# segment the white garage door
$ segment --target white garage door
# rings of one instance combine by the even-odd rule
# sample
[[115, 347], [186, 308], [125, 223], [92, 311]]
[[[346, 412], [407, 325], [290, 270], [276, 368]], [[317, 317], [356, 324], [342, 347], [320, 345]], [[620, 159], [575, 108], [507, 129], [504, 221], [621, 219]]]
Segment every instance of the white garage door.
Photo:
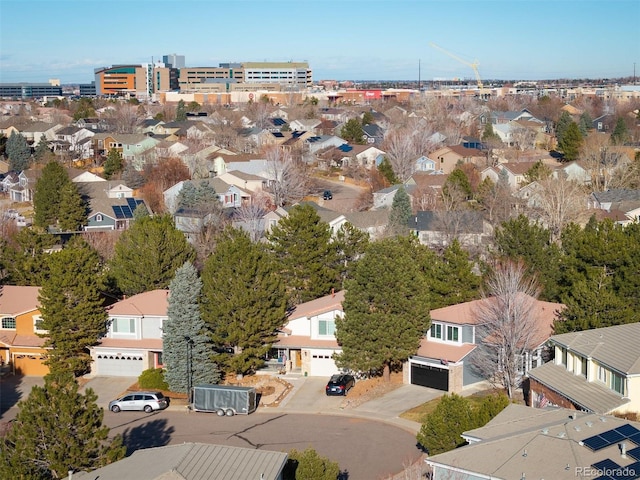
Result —
[[96, 366], [97, 375], [108, 376], [139, 376], [144, 369], [143, 354], [106, 354], [102, 353], [97, 355], [95, 364]]
[[331, 354], [323, 354], [313, 353], [310, 365], [310, 376], [330, 376], [334, 374], [339, 372], [334, 360], [331, 358]]

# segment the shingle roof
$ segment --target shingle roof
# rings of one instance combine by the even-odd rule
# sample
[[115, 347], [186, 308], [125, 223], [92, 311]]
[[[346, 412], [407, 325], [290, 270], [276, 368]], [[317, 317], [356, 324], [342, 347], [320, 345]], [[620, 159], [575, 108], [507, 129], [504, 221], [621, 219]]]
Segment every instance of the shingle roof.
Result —
[[138, 294], [120, 301], [112, 305], [108, 311], [110, 315], [129, 315], [140, 316], [144, 315], [163, 316], [167, 316], [169, 290], [159, 289]]
[[608, 388], [595, 382], [589, 382], [583, 377], [568, 371], [564, 366], [555, 365], [552, 361], [529, 371], [529, 377], [559, 393], [584, 409], [588, 411], [600, 414], [605, 414], [629, 402], [630, 400], [614, 392]]
[[330, 295], [329, 295], [307, 302], [297, 305], [289, 316], [289, 320], [304, 317], [308, 317], [335, 310], [339, 310], [342, 311], [342, 303], [344, 300], [345, 291], [343, 290]]
[[616, 202], [629, 201], [636, 201], [640, 200], [640, 189], [633, 190], [627, 189], [612, 189], [602, 192], [593, 192], [592, 194], [596, 199], [600, 203]]
[[[450, 469], [447, 473], [441, 466], [449, 466], [464, 472], [467, 477], [472, 477], [474, 472], [483, 478], [518, 479], [524, 478], [531, 479], [574, 480], [578, 478], [585, 479], [599, 475], [598, 470], [589, 468], [596, 463], [611, 458], [622, 467], [632, 465], [635, 461], [631, 456], [621, 457], [618, 443], [594, 452], [581, 442], [590, 437], [627, 424], [640, 427], [639, 423], [613, 417], [590, 414], [563, 409], [537, 409], [511, 404], [490, 422], [487, 427], [500, 426], [495, 431], [476, 434], [481, 429], [465, 432], [465, 436], [487, 438], [479, 442], [427, 458], [427, 463], [435, 465], [439, 478], [449, 478], [446, 473], [457, 475]], [[585, 471], [581, 474], [576, 467], [582, 467]], [[632, 443], [628, 448], [634, 448]]]
[[640, 323], [631, 323], [627, 324], [556, 335], [552, 336], [550, 340], [566, 347], [570, 350], [586, 357], [592, 358], [622, 373], [629, 375], [640, 374]]
[[8, 315], [15, 316], [38, 309], [39, 305], [38, 299], [40, 287], [36, 286], [19, 286], [5, 285], [0, 287], [0, 315], [4, 314]]

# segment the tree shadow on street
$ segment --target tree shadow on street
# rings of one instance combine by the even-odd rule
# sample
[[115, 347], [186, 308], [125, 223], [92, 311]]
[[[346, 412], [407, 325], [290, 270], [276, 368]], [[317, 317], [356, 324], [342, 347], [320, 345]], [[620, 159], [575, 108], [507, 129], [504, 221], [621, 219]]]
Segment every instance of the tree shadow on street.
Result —
[[23, 375], [16, 373], [17, 374], [6, 373], [0, 380], [0, 418], [10, 409], [17, 406], [18, 402], [27, 398], [30, 392], [28, 391], [24, 391], [21, 387], [23, 380]]
[[175, 431], [174, 427], [167, 427], [168, 423], [166, 419], [157, 419], [132, 428], [125, 430], [123, 434], [123, 443], [127, 449], [127, 457], [139, 449], [157, 447], [168, 445], [172, 435]]

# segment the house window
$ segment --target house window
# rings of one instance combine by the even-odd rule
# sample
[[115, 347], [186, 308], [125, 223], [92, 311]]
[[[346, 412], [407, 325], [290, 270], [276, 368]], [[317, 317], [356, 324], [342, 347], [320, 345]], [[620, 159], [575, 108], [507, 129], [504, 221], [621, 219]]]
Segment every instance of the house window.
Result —
[[135, 333], [135, 319], [117, 318], [112, 319], [112, 331], [115, 333]]
[[3, 317], [1, 320], [1, 325], [3, 329], [16, 329], [16, 319], [13, 317]]
[[583, 357], [580, 357], [579, 360], [581, 363], [580, 374], [585, 378], [587, 378], [587, 359]]
[[453, 341], [458, 342], [459, 338], [459, 328], [457, 327], [451, 326], [447, 326], [447, 340], [449, 341]]
[[318, 323], [318, 334], [321, 336], [335, 336], [335, 320], [324, 320], [320, 319]]
[[624, 379], [622, 376], [615, 373], [611, 373], [611, 388], [618, 393], [622, 395], [624, 394]]
[[431, 325], [430, 334], [431, 338], [443, 339], [442, 338], [442, 325], [440, 324], [435, 323]]
[[101, 222], [103, 221], [103, 217], [102, 214], [97, 214], [96, 216], [96, 220], [97, 222]]
[[159, 368], [163, 367], [163, 352], [156, 352], [156, 367]]
[[565, 367], [567, 367], [567, 351], [566, 349], [562, 349], [562, 353], [561, 357], [562, 365]]
[[48, 330], [46, 330], [42, 328], [43, 320], [41, 316], [35, 316], [33, 317], [34, 321], [34, 332], [37, 333], [48, 333]]
[[598, 366], [598, 380], [606, 384], [607, 382], [607, 377], [606, 373], [607, 373], [606, 369], [601, 366]]

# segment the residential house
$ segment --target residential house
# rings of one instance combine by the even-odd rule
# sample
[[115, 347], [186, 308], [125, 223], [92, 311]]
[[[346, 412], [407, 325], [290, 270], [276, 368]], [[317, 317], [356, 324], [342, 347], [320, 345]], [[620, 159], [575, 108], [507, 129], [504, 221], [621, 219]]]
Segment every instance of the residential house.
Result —
[[414, 210], [431, 210], [435, 209], [441, 199], [442, 192], [442, 188], [448, 176], [438, 171], [416, 171], [405, 183], [407, 192], [411, 199], [412, 206]]
[[336, 156], [340, 159], [339, 164], [344, 167], [354, 165], [370, 169], [380, 164], [384, 158], [385, 152], [371, 145], [366, 145], [344, 144], [326, 153], [330, 156]]
[[484, 219], [481, 213], [473, 210], [447, 211], [418, 211], [409, 221], [409, 227], [417, 237], [421, 244], [433, 247], [444, 247], [450, 244], [454, 239], [458, 240], [463, 248], [477, 248], [487, 246], [493, 237], [493, 228], [489, 222]]
[[10, 364], [13, 373], [20, 375], [37, 376], [43, 376], [50, 372], [44, 363], [46, 356], [46, 351], [43, 346], [46, 340], [38, 335], [48, 333], [41, 328], [41, 316], [39, 298], [40, 287], [4, 285], [0, 287], [0, 365]]
[[27, 141], [32, 148], [36, 148], [41, 141], [49, 142], [55, 140], [57, 132], [58, 131], [63, 128], [63, 125], [55, 123], [35, 122], [28, 124], [21, 129], [20, 133]]
[[553, 170], [553, 174], [554, 178], [558, 178], [558, 175], [563, 174], [567, 180], [576, 182], [585, 185], [590, 185], [592, 180], [590, 172], [586, 169], [580, 161], [573, 161], [559, 166]]
[[355, 212], [345, 213], [346, 221], [361, 231], [368, 234], [370, 239], [375, 241], [384, 237], [386, 228], [389, 221], [389, 209], [384, 209], [380, 210], [374, 210], [359, 212]]
[[492, 123], [494, 127], [497, 125], [509, 123], [513, 121], [523, 120], [531, 120], [536, 119], [528, 109], [523, 109], [519, 111], [493, 111], [486, 113], [480, 114], [480, 120], [482, 124], [486, 124], [488, 122]]
[[121, 460], [88, 472], [73, 472], [73, 480], [151, 480], [168, 479], [192, 480], [213, 479], [236, 480], [283, 480], [283, 473], [288, 457], [287, 453], [257, 449], [198, 443], [184, 443], [180, 444], [140, 449]]
[[376, 124], [367, 124], [362, 127], [363, 133], [363, 138], [367, 144], [372, 145], [381, 145], [384, 139], [385, 130]]
[[526, 175], [537, 163], [537, 161], [527, 161], [525, 162], [502, 163], [494, 167], [488, 167], [481, 171], [481, 177], [483, 181], [488, 176], [496, 185], [503, 177], [513, 191], [517, 191], [527, 182]]
[[257, 175], [254, 175], [237, 170], [233, 170], [221, 174], [216, 177], [229, 185], [232, 185], [241, 188], [245, 191], [255, 193], [263, 192], [267, 187], [268, 180]]
[[335, 319], [343, 315], [342, 303], [344, 299], [344, 290], [299, 305], [291, 312], [284, 327], [280, 331], [276, 340], [273, 345], [272, 357], [281, 360], [289, 371], [296, 371], [309, 376], [329, 376], [339, 371], [332, 357], [334, 353], [338, 353], [342, 351], [337, 342], [335, 335]]
[[436, 170], [439, 170], [446, 174], [450, 173], [459, 165], [468, 163], [472, 163], [479, 166], [484, 166], [487, 160], [485, 152], [475, 149], [469, 149], [460, 145], [441, 147], [428, 155], [432, 159], [436, 162]]
[[444, 453], [428, 457], [424, 460], [432, 469], [431, 480], [475, 480], [484, 479], [507, 480], [544, 479], [562, 480], [615, 479], [631, 479], [640, 477], [640, 423], [614, 417], [573, 411], [561, 408], [532, 409], [524, 405], [510, 404], [501, 412], [483, 427], [465, 432], [461, 436], [471, 444]]
[[30, 169], [28, 170], [24, 170], [17, 175], [18, 183], [9, 187], [9, 198], [14, 202], [32, 202], [35, 191], [36, 184], [42, 173], [42, 170], [38, 169]]
[[395, 195], [402, 185], [399, 184], [384, 188], [373, 193], [373, 204], [372, 209], [375, 210], [390, 209], [392, 205]]
[[613, 132], [616, 120], [612, 114], [607, 113], [600, 116], [592, 120], [592, 127], [595, 131], [599, 133]]
[[306, 139], [306, 147], [310, 152], [314, 154], [321, 151], [331, 148], [339, 147], [341, 145], [345, 144], [345, 140], [335, 135], [316, 135]]
[[127, 376], [138, 377], [144, 370], [163, 367], [162, 348], [163, 323], [167, 321], [167, 314], [169, 290], [159, 289], [138, 294], [115, 303], [107, 308], [109, 324], [107, 334], [90, 351], [93, 361], [91, 374], [103, 376]]
[[0, 182], [0, 191], [6, 193], [10, 192], [13, 188], [19, 187], [20, 183], [19, 173], [14, 171], [7, 171], [4, 177]]
[[[485, 379], [473, 360], [472, 353], [482, 341], [481, 320], [478, 316], [487, 302], [494, 302], [493, 297], [435, 309], [430, 312], [431, 324], [429, 331], [421, 341], [417, 353], [411, 357], [405, 367], [405, 382], [454, 393], [460, 393], [467, 387]], [[521, 376], [544, 362], [545, 343], [552, 333], [553, 322], [557, 317], [557, 312], [564, 306], [561, 304], [534, 300], [535, 304], [533, 311], [536, 334], [525, 348], [525, 352], [518, 360]]]
[[105, 132], [111, 129], [111, 126], [107, 120], [100, 118], [83, 118], [76, 121], [75, 125], [80, 128], [84, 128], [96, 132], [96, 133]]
[[70, 126], [59, 129], [56, 133], [56, 138], [51, 144], [53, 148], [54, 152], [68, 152], [70, 155], [80, 159], [89, 158], [93, 156], [92, 144], [91, 139], [96, 133], [91, 130], [74, 126]]
[[414, 163], [415, 167], [414, 166], [414, 171], [419, 172], [431, 172], [436, 171], [436, 161], [424, 155], [420, 155], [415, 159]]
[[549, 404], [601, 414], [617, 414], [640, 411], [640, 322], [555, 335], [549, 339], [549, 343], [555, 354], [554, 360], [529, 372], [531, 405], [539, 407]]
[[289, 126], [292, 131], [305, 131], [310, 132], [314, 135], [318, 133], [316, 130], [321, 124], [321, 120], [317, 119], [298, 119], [290, 122]]
[[126, 162], [132, 165], [136, 170], [140, 171], [143, 169], [148, 157], [153, 157], [153, 149], [160, 141], [149, 136], [137, 134], [115, 134], [116, 149], [121, 149], [122, 158]]
[[123, 230], [128, 228], [133, 219], [136, 208], [142, 205], [150, 212], [149, 208], [143, 199], [134, 198], [132, 189], [121, 183], [102, 180], [75, 182], [80, 194], [87, 205], [87, 225], [83, 228], [87, 231]]
[[350, 113], [346, 110], [337, 108], [329, 107], [324, 107], [319, 109], [319, 114], [322, 119], [324, 119], [341, 123], [346, 123], [350, 117]]

